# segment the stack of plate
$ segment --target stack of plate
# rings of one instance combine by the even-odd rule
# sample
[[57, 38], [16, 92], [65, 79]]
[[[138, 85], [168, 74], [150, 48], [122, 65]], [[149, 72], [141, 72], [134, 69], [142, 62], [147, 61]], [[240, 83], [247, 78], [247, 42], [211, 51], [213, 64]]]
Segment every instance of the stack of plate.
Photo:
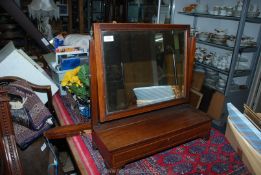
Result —
[[216, 83], [219, 77], [218, 74], [218, 72], [211, 70], [207, 70], [206, 74], [205, 83], [208, 85], [212, 86], [216, 86]]
[[226, 80], [225, 80], [221, 78], [219, 78], [216, 88], [221, 91], [224, 91], [226, 84]]

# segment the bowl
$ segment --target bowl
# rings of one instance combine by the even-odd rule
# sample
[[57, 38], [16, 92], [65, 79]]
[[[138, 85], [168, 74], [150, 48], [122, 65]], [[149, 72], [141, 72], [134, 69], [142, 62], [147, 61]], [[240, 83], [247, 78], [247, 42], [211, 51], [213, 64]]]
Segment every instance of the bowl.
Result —
[[241, 11], [236, 10], [233, 12], [233, 16], [238, 17], [240, 17], [241, 13]]
[[218, 81], [218, 84], [217, 85], [221, 87], [225, 87], [226, 83], [226, 81], [220, 78]]
[[216, 86], [217, 90], [222, 91], [222, 93], [225, 89], [225, 87], [217, 86], [217, 88]]
[[214, 34], [213, 33], [212, 38], [219, 39], [226, 39], [227, 37], [227, 35], [225, 34]]
[[202, 32], [198, 34], [198, 38], [203, 41], [207, 41], [209, 38], [209, 33], [207, 32]]
[[196, 72], [200, 72], [205, 73], [205, 69], [201, 67], [195, 67], [194, 71]]
[[219, 11], [215, 10], [209, 10], [209, 14], [214, 15], [218, 15], [219, 13]]
[[211, 38], [211, 40], [213, 43], [222, 45], [226, 43], [226, 38]]
[[206, 84], [210, 85], [215, 86], [216, 82], [216, 80], [208, 78], [206, 78], [205, 81]]
[[235, 70], [245, 70], [249, 69], [250, 66], [248, 62], [237, 62], [237, 64], [235, 68]]
[[226, 40], [226, 42], [227, 46], [232, 47], [236, 46], [235, 45], [235, 40], [231, 40], [230, 39]]
[[208, 5], [202, 4], [198, 4], [196, 8], [196, 12], [199, 13], [208, 13]]
[[258, 17], [260, 14], [260, 12], [248, 12], [247, 15], [247, 17], [254, 18], [254, 17]]
[[238, 61], [241, 62], [248, 62], [248, 58], [243, 56], [239, 56]]
[[251, 46], [255, 46], [256, 44], [256, 42], [255, 41], [247, 40], [243, 40], [242, 42], [241, 40], [240, 46], [246, 46], [244, 47]]
[[170, 0], [163, 0], [163, 2], [165, 5], [169, 5], [170, 4]]
[[211, 59], [207, 59], [203, 61], [205, 62], [203, 63], [207, 64], [211, 64], [212, 60]]
[[217, 72], [209, 69], [207, 71], [208, 76], [209, 75], [214, 75], [219, 74]]

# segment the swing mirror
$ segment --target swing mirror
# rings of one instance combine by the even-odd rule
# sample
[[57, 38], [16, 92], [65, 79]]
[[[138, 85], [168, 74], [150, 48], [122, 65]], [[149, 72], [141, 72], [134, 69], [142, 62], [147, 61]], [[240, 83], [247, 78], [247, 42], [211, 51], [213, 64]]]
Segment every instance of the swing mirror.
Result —
[[187, 56], [188, 51], [187, 47], [189, 26], [161, 25], [139, 25], [117, 24], [105, 25], [95, 26], [95, 45], [97, 65], [97, 74], [98, 86], [103, 91], [98, 91], [100, 109], [104, 106], [104, 112], [100, 112], [102, 118], [104, 113], [104, 121], [143, 112], [182, 103], [187, 96], [187, 67], [188, 63]]

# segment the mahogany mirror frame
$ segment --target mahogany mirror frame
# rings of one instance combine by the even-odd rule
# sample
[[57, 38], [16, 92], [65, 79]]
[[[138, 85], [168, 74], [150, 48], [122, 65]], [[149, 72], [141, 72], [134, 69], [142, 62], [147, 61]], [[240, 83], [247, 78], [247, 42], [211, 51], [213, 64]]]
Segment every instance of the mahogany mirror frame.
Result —
[[[94, 39], [91, 44], [90, 58], [91, 76], [91, 93], [95, 94], [95, 98], [92, 98], [92, 105], [98, 105], [92, 107], [92, 113], [96, 115], [92, 117], [95, 120], [94, 118], [98, 117], [99, 122], [104, 122], [124, 118], [130, 116], [139, 114], [159, 109], [189, 102], [189, 94], [191, 74], [190, 71], [191, 62], [192, 58], [191, 59], [193, 49], [190, 49], [190, 25], [159, 24], [148, 24], [120, 23], [116, 24], [108, 23], [95, 23], [93, 27], [94, 27]], [[143, 31], [145, 30], [149, 31], [153, 31], [160, 30], [158, 31], [171, 30], [184, 30], [184, 54], [185, 58], [184, 65], [184, 97], [144, 106], [124, 110], [116, 111], [112, 113], [107, 113], [106, 102], [106, 91], [104, 63], [103, 55], [102, 34], [103, 31]]]

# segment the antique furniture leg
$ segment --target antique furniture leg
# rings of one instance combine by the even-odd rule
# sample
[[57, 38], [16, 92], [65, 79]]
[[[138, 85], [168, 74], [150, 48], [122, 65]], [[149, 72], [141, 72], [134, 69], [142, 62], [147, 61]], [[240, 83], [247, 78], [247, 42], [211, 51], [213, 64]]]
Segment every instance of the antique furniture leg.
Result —
[[3, 173], [13, 175], [18, 175], [23, 174], [22, 166], [21, 165], [18, 154], [16, 144], [14, 133], [11, 116], [9, 104], [9, 99], [7, 95], [7, 92], [2, 90], [1, 86], [0, 89], [0, 137], [1, 141], [0, 146], [0, 158], [3, 163], [3, 167], [1, 163], [1, 168], [3, 168]]
[[[26, 170], [22, 168], [17, 150], [14, 131], [13, 126], [12, 119], [10, 111], [9, 100], [7, 94], [7, 92], [2, 90], [2, 87], [0, 87], [0, 136], [1, 140], [0, 147], [0, 158], [3, 163], [3, 167], [2, 167], [2, 163], [0, 168], [3, 168], [4, 175], [5, 174], [22, 174]], [[49, 107], [50, 112], [53, 112], [52, 103], [51, 97], [52, 99], [51, 87], [49, 86], [41, 86], [27, 82], [34, 91], [43, 92], [47, 93], [48, 100], [47, 105], [48, 109]], [[6, 76], [4, 77], [0, 77], [0, 81], [1, 85], [7, 85], [12, 82], [14, 82], [18, 80], [25, 80], [21, 78], [17, 77], [10, 76]]]

